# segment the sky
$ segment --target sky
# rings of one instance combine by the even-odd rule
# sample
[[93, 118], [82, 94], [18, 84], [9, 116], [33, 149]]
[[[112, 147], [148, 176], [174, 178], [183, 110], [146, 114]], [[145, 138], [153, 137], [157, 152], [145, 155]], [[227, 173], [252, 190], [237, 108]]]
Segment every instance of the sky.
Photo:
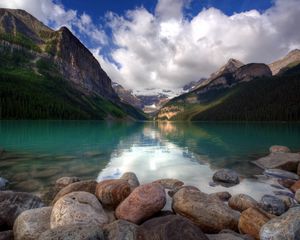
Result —
[[0, 7], [24, 9], [53, 29], [57, 29], [63, 25], [68, 27], [90, 50], [113, 81], [137, 92], [145, 92], [154, 89], [176, 90], [188, 83], [209, 76], [231, 58], [235, 58], [245, 63], [256, 62], [270, 63], [296, 48], [300, 48], [300, 0], [125, 0], [26, 0], [0, 0]]

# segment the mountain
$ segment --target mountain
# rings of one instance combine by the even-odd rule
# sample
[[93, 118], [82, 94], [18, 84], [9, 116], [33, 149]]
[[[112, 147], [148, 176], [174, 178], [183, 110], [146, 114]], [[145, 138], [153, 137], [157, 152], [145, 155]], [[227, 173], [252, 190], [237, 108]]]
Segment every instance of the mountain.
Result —
[[274, 75], [279, 74], [289, 68], [295, 66], [300, 63], [300, 50], [296, 49], [287, 54], [286, 56], [281, 59], [274, 62], [269, 65], [270, 68], [273, 74]]
[[129, 105], [122, 102], [114, 90], [110, 79], [101, 67], [99, 63], [85, 46], [65, 27], [55, 31], [46, 26], [24, 10], [0, 9], [0, 50], [1, 54], [0, 73], [1, 119], [8, 119], [79, 119], [145, 119], [144, 114]]
[[132, 90], [128, 90], [123, 87], [123, 86], [119, 84], [114, 82], [112, 85], [113, 88], [121, 100], [122, 101], [131, 105], [142, 110], [143, 109], [143, 105], [140, 99], [134, 95]]
[[207, 80], [206, 78], [201, 78], [201, 79], [197, 81], [193, 81], [189, 83], [184, 85], [182, 88], [184, 92], [189, 92], [193, 90], [203, 82]]
[[300, 64], [291, 67], [277, 76], [272, 76], [271, 70], [266, 64], [254, 63], [243, 65], [239, 62], [238, 66], [231, 63], [236, 61], [229, 60], [229, 62], [196, 89], [190, 92], [177, 97], [169, 101], [157, 114], [156, 119], [161, 120], [188, 120], [197, 121], [201, 120], [256, 121], [287, 121], [300, 119], [300, 96], [299, 92], [300, 88]]

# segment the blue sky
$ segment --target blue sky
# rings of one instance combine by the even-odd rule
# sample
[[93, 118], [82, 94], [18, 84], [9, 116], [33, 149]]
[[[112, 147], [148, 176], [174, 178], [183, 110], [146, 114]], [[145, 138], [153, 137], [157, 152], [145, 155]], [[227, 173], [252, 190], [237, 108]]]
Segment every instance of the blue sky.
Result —
[[245, 63], [255, 62], [270, 63], [285, 55], [290, 51], [296, 48], [300, 48], [300, 4], [299, 0], [139, 0], [118, 0], [22, 0], [0, 0], [0, 7], [24, 9], [55, 30], [62, 26], [67, 26], [90, 50], [113, 81], [117, 82], [128, 88], [132, 89], [137, 93], [145, 92], [145, 89], [162, 89], [176, 91], [189, 82], [198, 80], [203, 77], [208, 77], [231, 58], [235, 58]]

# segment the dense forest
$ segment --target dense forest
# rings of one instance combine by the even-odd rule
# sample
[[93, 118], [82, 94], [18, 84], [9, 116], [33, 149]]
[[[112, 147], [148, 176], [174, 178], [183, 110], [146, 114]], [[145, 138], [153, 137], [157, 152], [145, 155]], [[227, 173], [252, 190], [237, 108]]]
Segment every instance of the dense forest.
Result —
[[255, 79], [249, 82], [239, 84], [231, 90], [231, 94], [218, 104], [195, 115], [190, 119], [193, 121], [205, 121], [209, 120], [224, 121], [300, 121], [300, 65], [297, 65], [278, 76], [267, 78], [261, 78]]
[[76, 89], [67, 81], [63, 79], [54, 63], [45, 58], [41, 58], [37, 59], [33, 52], [27, 51], [22, 48], [12, 50], [11, 48], [1, 45], [0, 51], [0, 119], [104, 119], [108, 117], [125, 118], [127, 114], [122, 108], [105, 99], [97, 95], [86, 95]]

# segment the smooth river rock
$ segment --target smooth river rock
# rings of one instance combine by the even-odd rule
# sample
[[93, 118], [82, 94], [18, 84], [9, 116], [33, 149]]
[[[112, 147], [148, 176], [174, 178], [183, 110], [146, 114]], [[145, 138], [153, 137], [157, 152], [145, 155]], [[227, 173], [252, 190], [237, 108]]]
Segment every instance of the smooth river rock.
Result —
[[245, 194], [236, 194], [238, 195], [234, 195], [229, 199], [228, 204], [231, 208], [240, 212], [242, 212], [247, 209], [253, 207], [253, 208], [257, 208], [259, 204], [258, 203], [257, 201], [250, 196]]
[[50, 228], [50, 217], [52, 209], [52, 207], [42, 207], [44, 208], [39, 208], [27, 210], [21, 213], [17, 218], [14, 224], [13, 230], [14, 232], [14, 239], [17, 240], [33, 240], [38, 239], [39, 235]]
[[184, 184], [185, 183], [177, 179], [167, 178], [163, 179], [161, 179], [154, 181], [154, 183], [158, 183], [162, 185], [165, 189], [175, 190], [183, 186]]
[[52, 229], [50, 229], [42, 233], [38, 239], [41, 240], [108, 240], [104, 238], [104, 237], [102, 228], [100, 226], [92, 224], [86, 225], [82, 225], [78, 224], [76, 225], [72, 225], [62, 226]]
[[189, 240], [208, 240], [208, 239], [198, 226], [186, 218], [178, 215], [168, 215], [168, 216], [153, 218], [145, 222], [141, 226], [147, 231], [146, 238], [148, 240], [155, 240], [159, 239], [168, 240], [182, 240], [180, 239]]
[[140, 186], [139, 180], [138, 179], [135, 173], [131, 172], [126, 172], [119, 178], [127, 181], [128, 181], [129, 184], [131, 188], [131, 192], [132, 191], [137, 187]]
[[299, 178], [299, 176], [297, 174], [287, 171], [279, 169], [267, 169], [264, 171], [264, 175], [265, 175], [278, 178], [287, 179], [298, 180]]
[[60, 190], [65, 187], [75, 182], [79, 182], [80, 180], [80, 178], [74, 176], [72, 177], [62, 177], [56, 180], [55, 185], [56, 188]]
[[110, 179], [108, 180], [104, 180], [98, 183], [96, 189], [96, 197], [99, 199], [103, 206], [115, 209], [131, 192], [131, 188], [129, 184], [126, 180], [120, 179]]
[[282, 153], [278, 152], [276, 153], [272, 153], [265, 157], [264, 157], [252, 162], [255, 164], [259, 167], [263, 169], [280, 169], [293, 172], [297, 172], [298, 165], [300, 161], [300, 154], [298, 153]]
[[145, 238], [145, 234], [142, 228], [135, 224], [124, 220], [117, 220], [107, 225], [103, 228], [104, 232], [105, 239], [108, 240], [135, 240], [144, 240]]
[[278, 216], [284, 213], [287, 209], [285, 204], [282, 199], [279, 198], [271, 195], [264, 195], [261, 199], [261, 200], [259, 204], [261, 208], [269, 213], [273, 214], [277, 216]]
[[270, 219], [267, 215], [255, 208], [251, 207], [244, 211], [243, 211], [239, 220], [238, 228], [241, 233], [247, 234], [259, 240], [259, 233], [262, 226], [270, 220]]
[[81, 191], [88, 192], [94, 194], [95, 194], [96, 186], [97, 186], [97, 182], [93, 180], [87, 180], [85, 181], [81, 181], [70, 184], [59, 191], [52, 202], [52, 204], [55, 204], [55, 202], [65, 195], [70, 193], [72, 192]]
[[106, 214], [98, 200], [93, 194], [86, 192], [73, 192], [64, 196], [57, 201], [53, 207], [50, 223], [51, 228], [68, 225], [83, 224], [96, 224], [100, 226], [104, 225], [104, 224], [108, 223], [108, 218]]
[[208, 195], [199, 191], [194, 190], [185, 188], [181, 188], [173, 197], [172, 208], [176, 213], [188, 218], [201, 228], [205, 233], [217, 233], [224, 229], [231, 229], [237, 232], [238, 226], [238, 220], [240, 216], [240, 213], [231, 209], [219, 199], [211, 197]]
[[44, 207], [44, 205], [40, 198], [32, 194], [28, 193], [20, 192], [4, 191], [0, 191], [0, 230], [8, 230], [13, 228], [14, 221], [15, 221], [19, 214], [26, 210], [37, 208]]
[[229, 192], [225, 191], [223, 192], [218, 192], [209, 194], [210, 197], [215, 197], [220, 200], [223, 201], [228, 201], [232, 196]]
[[211, 240], [253, 240], [255, 239], [248, 235], [246, 235], [238, 234], [238, 233], [231, 231], [221, 231], [220, 233], [216, 234], [207, 234], [208, 239]]
[[277, 152], [282, 153], [290, 153], [291, 151], [288, 147], [284, 146], [276, 145], [272, 145], [274, 146], [271, 146], [269, 150], [271, 154], [272, 153], [279, 153]]
[[264, 225], [263, 226], [260, 231], [260, 239], [263, 240], [299, 240], [300, 238], [300, 206], [291, 208], [285, 213], [278, 217], [271, 220]]
[[234, 171], [229, 169], [222, 169], [213, 174], [213, 181], [222, 184], [226, 184], [223, 186], [230, 186], [238, 184], [240, 182], [238, 174]]
[[132, 193], [117, 207], [115, 215], [119, 219], [126, 220], [138, 224], [147, 219], [153, 215], [158, 212], [165, 206], [166, 202], [166, 196], [164, 188], [159, 184], [151, 183], [149, 184], [142, 185], [134, 189]]

